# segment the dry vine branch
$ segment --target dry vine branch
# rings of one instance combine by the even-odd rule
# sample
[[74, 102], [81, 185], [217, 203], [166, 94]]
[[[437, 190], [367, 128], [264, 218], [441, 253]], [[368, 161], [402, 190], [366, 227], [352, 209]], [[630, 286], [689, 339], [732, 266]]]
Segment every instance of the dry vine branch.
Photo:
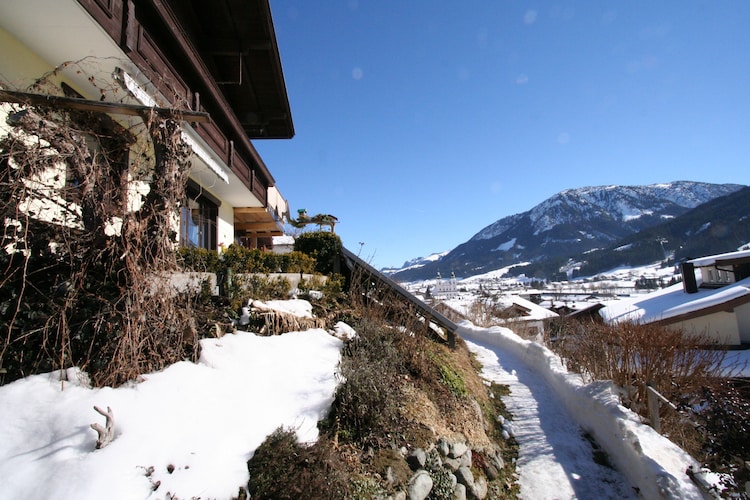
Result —
[[[184, 201], [190, 151], [182, 141], [179, 119], [152, 115], [127, 129], [104, 114], [17, 104], [11, 107], [10, 133], [0, 139], [0, 215], [5, 223], [0, 254], [1, 283], [0, 300], [0, 384], [32, 373], [76, 366], [89, 371], [94, 385], [116, 385], [176, 361], [197, 356], [198, 342], [189, 298], [167, 293], [163, 284], [155, 278], [161, 271], [176, 269], [175, 238], [172, 223]], [[42, 78], [35, 86], [50, 93], [62, 91]], [[136, 182], [148, 187], [135, 194], [132, 188]]]

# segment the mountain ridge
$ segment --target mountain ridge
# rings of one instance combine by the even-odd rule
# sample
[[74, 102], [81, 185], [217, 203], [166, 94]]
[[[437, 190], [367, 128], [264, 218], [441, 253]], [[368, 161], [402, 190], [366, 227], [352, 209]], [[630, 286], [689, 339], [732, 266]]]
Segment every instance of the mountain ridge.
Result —
[[739, 184], [717, 184], [689, 181], [675, 181], [641, 186], [591, 186], [563, 190], [525, 212], [504, 217], [483, 228], [468, 240], [436, 259], [419, 264], [412, 261], [409, 267], [396, 270], [387, 270], [396, 280], [409, 281], [432, 278], [438, 273], [454, 273], [458, 276], [466, 277], [526, 262], [536, 266], [535, 272], [550, 280], [556, 265], [561, 268], [564, 262], [575, 256], [610, 247], [618, 241], [649, 228], [675, 219], [706, 202], [737, 192], [747, 187]]

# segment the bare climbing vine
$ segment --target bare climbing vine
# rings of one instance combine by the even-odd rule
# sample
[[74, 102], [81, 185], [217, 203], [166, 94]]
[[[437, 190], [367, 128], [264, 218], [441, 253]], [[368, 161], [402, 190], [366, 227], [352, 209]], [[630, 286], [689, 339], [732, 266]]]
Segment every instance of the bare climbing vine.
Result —
[[[178, 296], [165, 286], [162, 274], [177, 268], [175, 222], [185, 198], [190, 150], [181, 138], [180, 115], [167, 116], [146, 112], [139, 119], [119, 122], [105, 114], [46, 105], [6, 104], [8, 133], [0, 138], [0, 217], [4, 221], [0, 244], [0, 384], [31, 374], [77, 366], [89, 372], [94, 385], [117, 385], [176, 361], [197, 357], [197, 332], [192, 318], [190, 298]], [[65, 89], [55, 83], [55, 71], [35, 82], [32, 92], [61, 95]], [[103, 94], [117, 87], [114, 79], [101, 89]]]

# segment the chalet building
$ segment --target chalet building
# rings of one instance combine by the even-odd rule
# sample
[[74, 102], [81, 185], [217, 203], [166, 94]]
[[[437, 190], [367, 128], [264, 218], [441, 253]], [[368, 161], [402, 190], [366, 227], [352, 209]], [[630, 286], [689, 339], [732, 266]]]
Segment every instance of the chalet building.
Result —
[[699, 286], [703, 288], [719, 288], [736, 283], [750, 277], [750, 250], [746, 250], [705, 257], [686, 261], [681, 267], [684, 289], [686, 293], [698, 293]]
[[522, 337], [542, 340], [545, 330], [546, 324], [551, 320], [560, 316], [557, 312], [553, 311], [524, 298], [514, 294], [508, 294], [501, 297], [498, 304], [503, 308], [503, 317], [499, 323], [502, 326], [506, 326]]
[[732, 346], [750, 345], [750, 250], [746, 250], [692, 259], [681, 266], [682, 282], [653, 293], [617, 302], [602, 308], [600, 313], [606, 322], [634, 321], [641, 323], [654, 323], [677, 329], [688, 335], [706, 335], [711, 342]]
[[[271, 247], [273, 237], [283, 235], [283, 220], [290, 208], [251, 141], [261, 139], [289, 139], [295, 134], [268, 0], [216, 0], [199, 2], [179, 0], [1, 0], [0, 5], [0, 116], [0, 135], [11, 103], [41, 104], [52, 99], [60, 106], [99, 112], [113, 120], [112, 130], [134, 131], [144, 108], [176, 111], [181, 119], [182, 137], [191, 149], [191, 167], [187, 189], [188, 198], [174, 224], [182, 245], [216, 249], [236, 242], [251, 247]], [[43, 75], [55, 88], [34, 85]]]

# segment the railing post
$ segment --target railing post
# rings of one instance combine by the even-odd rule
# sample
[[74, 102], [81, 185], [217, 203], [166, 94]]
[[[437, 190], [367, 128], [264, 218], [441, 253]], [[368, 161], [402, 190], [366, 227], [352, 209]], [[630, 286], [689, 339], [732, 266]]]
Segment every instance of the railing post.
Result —
[[649, 416], [651, 423], [652, 428], [661, 434], [660, 423], [660, 418], [659, 414], [660, 402], [659, 398], [655, 390], [651, 387], [650, 383], [646, 383], [645, 387], [647, 394], [647, 400], [648, 406]]

